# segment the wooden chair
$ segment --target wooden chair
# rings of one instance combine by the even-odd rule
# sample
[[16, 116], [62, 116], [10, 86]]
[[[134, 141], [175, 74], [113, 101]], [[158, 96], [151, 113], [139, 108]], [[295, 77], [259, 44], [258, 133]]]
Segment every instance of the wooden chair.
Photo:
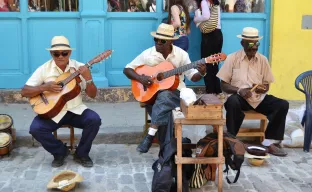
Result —
[[[72, 150], [75, 148], [74, 143], [75, 139], [74, 134], [74, 127], [69, 125], [63, 125], [59, 128], [69, 128], [70, 130], [70, 136], [69, 140], [70, 144], [68, 147], [71, 151]], [[57, 140], [57, 130], [53, 132], [53, 134]], [[32, 144], [34, 147], [34, 137], [32, 137]], [[65, 139], [61, 141], [63, 141], [63, 142], [69, 139]]]
[[[70, 144], [68, 147], [71, 151], [72, 150], [75, 148], [74, 143], [75, 139], [74, 132], [74, 127], [70, 125], [63, 125], [59, 128], [69, 128], [70, 130], [70, 136], [69, 140]], [[54, 135], [57, 140], [57, 130], [53, 132]], [[68, 140], [69, 139], [65, 139], [61, 141], [63, 141], [63, 142]]]
[[244, 112], [245, 116], [244, 120], [260, 120], [260, 127], [256, 128], [251, 128], [241, 127], [238, 134], [236, 135], [239, 137], [260, 137], [260, 142], [262, 142], [264, 140], [265, 136], [265, 132], [267, 124], [267, 120], [268, 121], [266, 116], [260, 113], [254, 112], [256, 111], [250, 110], [252, 111], [246, 111]]

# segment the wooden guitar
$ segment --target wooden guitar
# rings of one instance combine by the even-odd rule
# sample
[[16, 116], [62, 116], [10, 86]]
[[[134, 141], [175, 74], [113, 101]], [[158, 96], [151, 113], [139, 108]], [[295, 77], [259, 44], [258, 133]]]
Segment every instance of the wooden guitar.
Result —
[[131, 80], [132, 87], [132, 91], [135, 99], [140, 102], [149, 103], [153, 103], [154, 97], [159, 90], [174, 90], [178, 87], [179, 83], [179, 74], [183, 73], [183, 72], [193, 68], [196, 68], [198, 64], [203, 64], [207, 63], [212, 64], [217, 63], [226, 59], [226, 55], [223, 53], [218, 53], [220, 54], [215, 54], [197, 61], [191, 63], [180, 67], [176, 68], [169, 62], [165, 61], [153, 67], [145, 65], [142, 65], [136, 68], [135, 71], [137, 74], [142, 75], [150, 76], [154, 81], [152, 85], [147, 87], [135, 80]]
[[[76, 97], [81, 92], [81, 88], [79, 85], [80, 79], [78, 76], [81, 74], [77, 71], [73, 72], [75, 73], [66, 72], [60, 75], [55, 81], [56, 82], [63, 87], [62, 92], [50, 92], [46, 91], [36, 96], [32, 97], [29, 101], [35, 113], [37, 113], [40, 117], [45, 118], [52, 118], [56, 116], [63, 108], [66, 103], [70, 100]], [[107, 50], [94, 58], [85, 65], [89, 68], [94, 64], [101, 61], [111, 55], [112, 51], [111, 50]]]

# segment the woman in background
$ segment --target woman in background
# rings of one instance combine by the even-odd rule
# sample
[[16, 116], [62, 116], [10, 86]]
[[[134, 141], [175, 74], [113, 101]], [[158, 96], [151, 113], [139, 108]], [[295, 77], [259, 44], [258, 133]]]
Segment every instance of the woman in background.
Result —
[[188, 9], [185, 5], [183, 0], [169, 0], [169, 7], [168, 20], [168, 24], [174, 25], [173, 26], [175, 30], [175, 35], [179, 36], [179, 39], [173, 41], [173, 44], [181, 48], [185, 51], [187, 52], [189, 45], [189, 40], [187, 36], [190, 32], [190, 18]]
[[[210, 7], [213, 6], [218, 6], [218, 16], [217, 27], [212, 31], [208, 33], [202, 33], [201, 50], [201, 58], [207, 57], [213, 54], [220, 53], [222, 49], [223, 41], [223, 35], [221, 30], [220, 13], [220, 5], [219, 0], [197, 0], [198, 6], [201, 10], [202, 14], [199, 16], [194, 15], [194, 20], [195, 24], [202, 22], [209, 19], [211, 15], [210, 11]], [[224, 97], [221, 90], [219, 78], [215, 76], [218, 72], [218, 69], [219, 71], [218, 65], [212, 65], [210, 64], [206, 66], [207, 73], [204, 78], [204, 80], [206, 88], [206, 93], [211, 94], [215, 94], [219, 96], [219, 97], [223, 99]]]

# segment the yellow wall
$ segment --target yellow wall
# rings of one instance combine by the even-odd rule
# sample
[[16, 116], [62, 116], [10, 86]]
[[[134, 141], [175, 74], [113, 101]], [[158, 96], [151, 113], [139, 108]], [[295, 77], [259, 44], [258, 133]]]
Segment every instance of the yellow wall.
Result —
[[271, 66], [275, 79], [275, 83], [272, 84], [270, 94], [289, 100], [304, 100], [304, 95], [294, 87], [294, 83], [297, 76], [303, 72], [308, 70], [312, 70], [312, 29], [308, 30], [301, 29], [303, 15], [312, 15], [312, 0], [302, 0], [298, 1], [290, 0], [273, 0], [272, 7], [271, 32]]

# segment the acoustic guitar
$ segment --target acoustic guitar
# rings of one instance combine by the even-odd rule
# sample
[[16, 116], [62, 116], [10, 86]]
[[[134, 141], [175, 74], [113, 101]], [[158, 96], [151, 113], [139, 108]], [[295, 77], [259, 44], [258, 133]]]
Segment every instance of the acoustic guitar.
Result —
[[[32, 97], [29, 101], [35, 113], [36, 113], [43, 118], [50, 119], [56, 116], [63, 108], [66, 103], [70, 100], [78, 96], [81, 91], [81, 87], [79, 85], [80, 80], [79, 75], [81, 74], [77, 71], [73, 72], [75, 73], [66, 72], [62, 74], [54, 81], [63, 87], [61, 92], [50, 92], [46, 91], [36, 96]], [[107, 50], [94, 58], [85, 65], [89, 68], [94, 64], [99, 62], [111, 55], [112, 50]]]
[[147, 87], [142, 85], [139, 81], [131, 80], [132, 87], [132, 91], [135, 99], [140, 102], [147, 103], [153, 103], [155, 98], [156, 93], [160, 90], [174, 90], [178, 87], [179, 83], [179, 74], [180, 74], [190, 69], [195, 68], [200, 64], [206, 64], [204, 63], [213, 64], [217, 63], [226, 59], [226, 54], [222, 53], [218, 53], [202, 59], [180, 67], [176, 68], [169, 62], [167, 61], [162, 62], [156, 66], [150, 67], [152, 66], [142, 65], [135, 69], [136, 74], [149, 76], [154, 80], [153, 84]]

